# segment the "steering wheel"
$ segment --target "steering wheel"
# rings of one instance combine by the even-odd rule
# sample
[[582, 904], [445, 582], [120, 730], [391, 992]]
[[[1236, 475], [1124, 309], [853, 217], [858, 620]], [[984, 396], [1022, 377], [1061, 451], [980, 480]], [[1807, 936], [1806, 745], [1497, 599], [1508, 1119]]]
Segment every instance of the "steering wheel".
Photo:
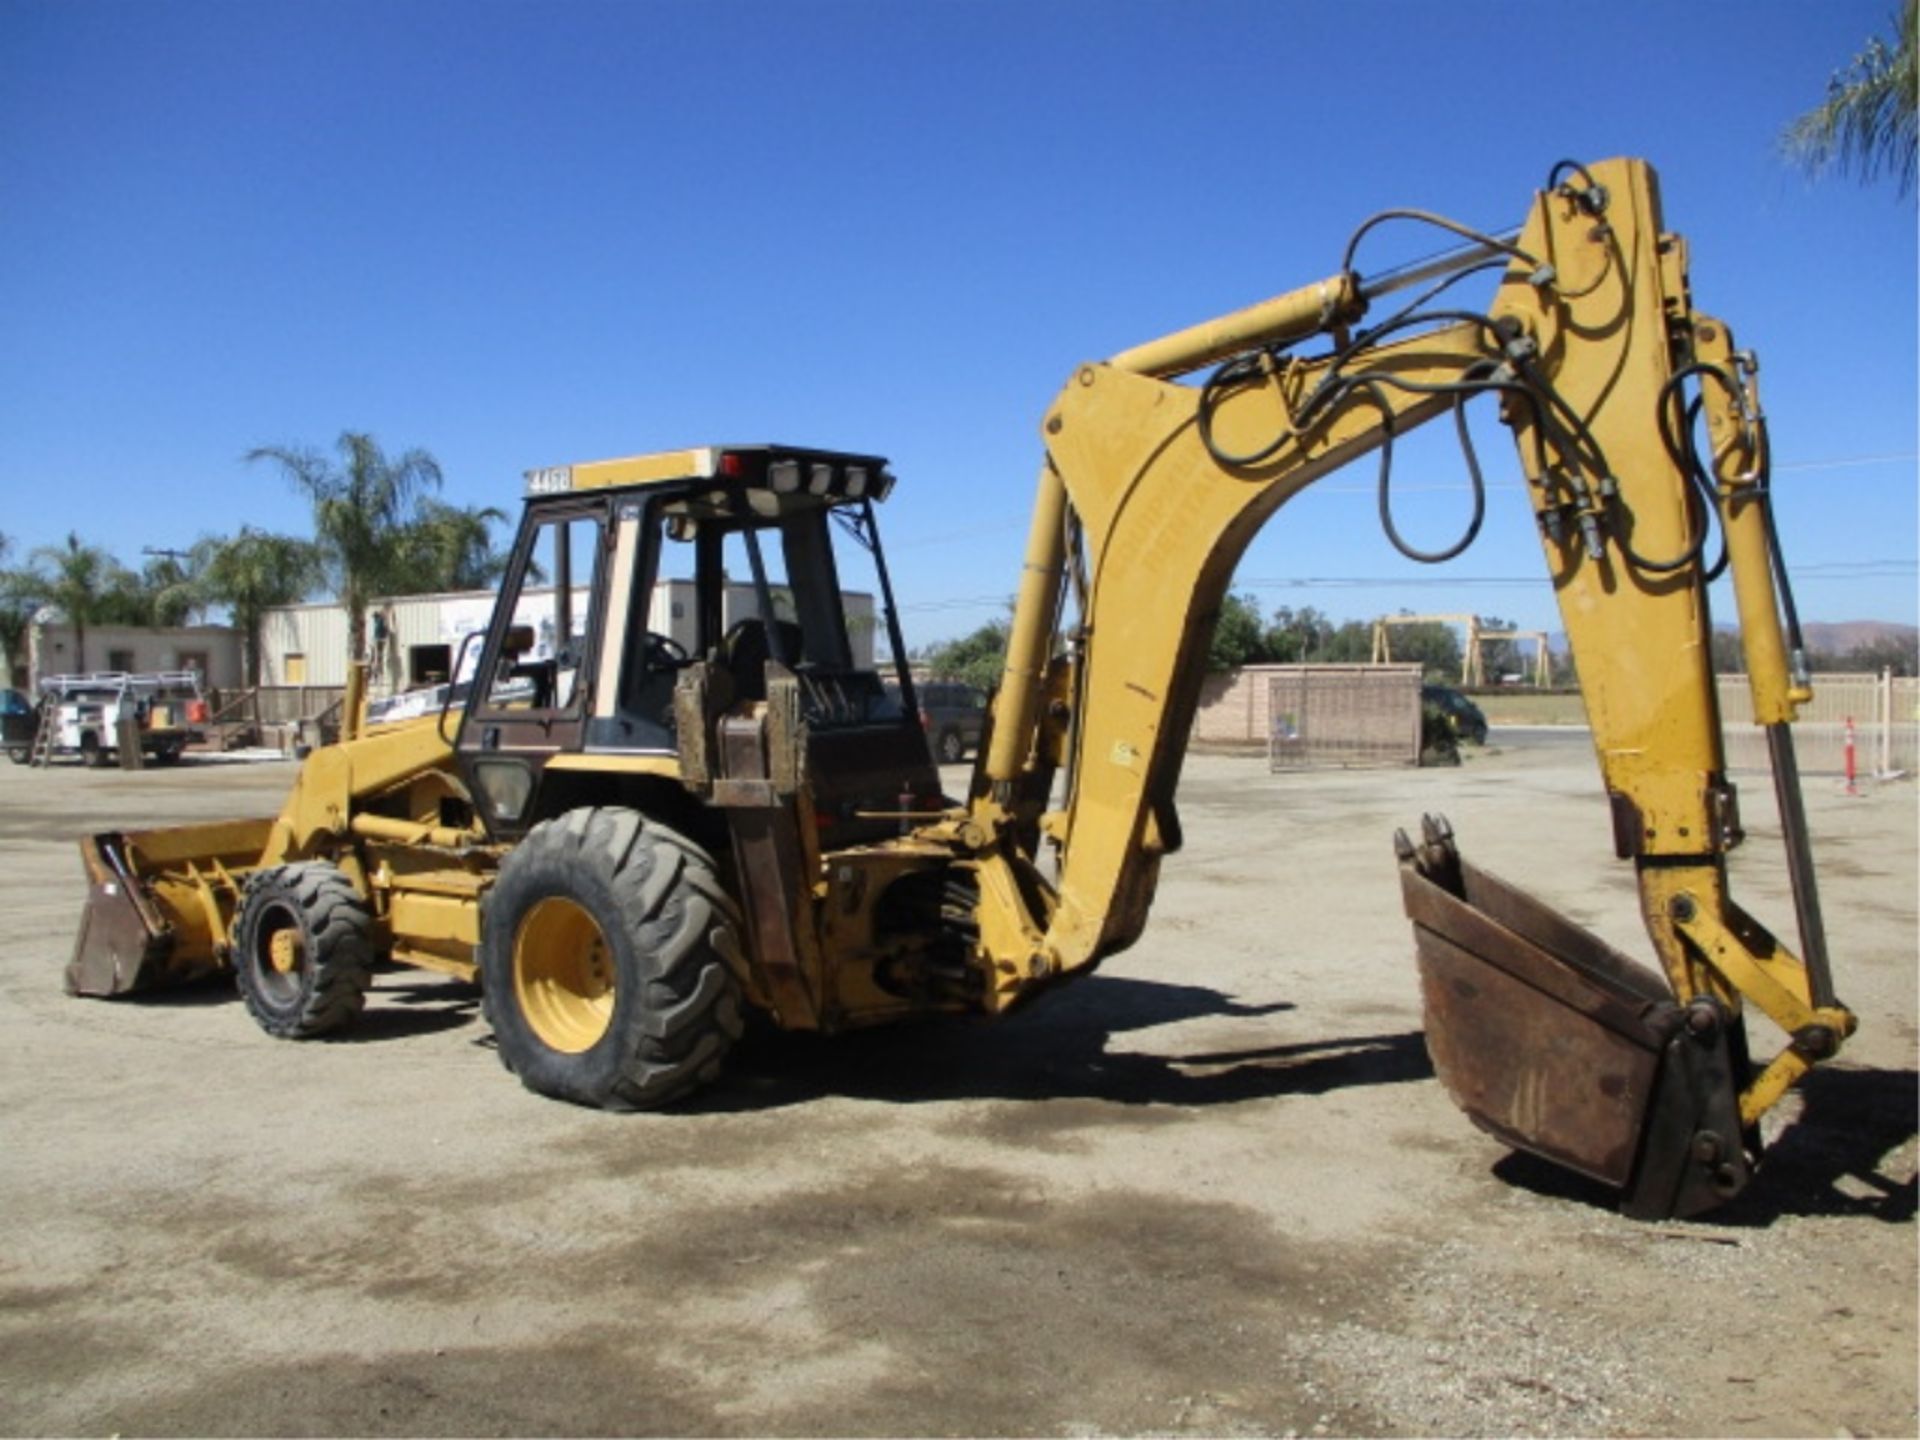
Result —
[[[648, 664], [648, 668], [680, 668], [690, 663], [691, 657], [685, 647], [671, 637], [657, 632], [648, 631], [645, 635], [645, 646]], [[664, 658], [665, 664], [657, 663]]]

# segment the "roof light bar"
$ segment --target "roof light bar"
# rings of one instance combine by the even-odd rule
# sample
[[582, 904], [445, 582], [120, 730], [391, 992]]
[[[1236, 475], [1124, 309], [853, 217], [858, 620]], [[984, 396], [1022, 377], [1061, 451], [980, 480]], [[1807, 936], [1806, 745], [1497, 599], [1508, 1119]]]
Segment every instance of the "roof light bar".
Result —
[[756, 489], [783, 497], [806, 495], [833, 502], [843, 500], [885, 500], [896, 479], [883, 465], [788, 455], [768, 460], [760, 484], [754, 485], [755, 468], [749, 458], [721, 452], [716, 467], [721, 476], [747, 480], [750, 491]]

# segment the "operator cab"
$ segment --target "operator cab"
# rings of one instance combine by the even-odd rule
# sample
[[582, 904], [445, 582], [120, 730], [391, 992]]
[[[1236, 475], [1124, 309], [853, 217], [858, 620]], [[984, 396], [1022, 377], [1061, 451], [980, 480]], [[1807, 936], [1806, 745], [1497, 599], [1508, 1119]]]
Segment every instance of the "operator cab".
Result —
[[[476, 675], [456, 749], [492, 831], [513, 836], [561, 807], [558, 794], [543, 801], [550, 769], [680, 777], [686, 701], [675, 701], [685, 672], [697, 667], [703, 714], [753, 716], [769, 699], [769, 677], [790, 677], [797, 688], [808, 775], [822, 823], [841, 842], [860, 838], [855, 812], [898, 811], [902, 794], [939, 796], [918, 716], [874, 516], [895, 481], [879, 456], [756, 445], [688, 450], [528, 472], [528, 503], [485, 642], [467, 674]], [[891, 657], [877, 661], [877, 636], [883, 626]], [[562, 787], [567, 804], [581, 803], [577, 787]]]

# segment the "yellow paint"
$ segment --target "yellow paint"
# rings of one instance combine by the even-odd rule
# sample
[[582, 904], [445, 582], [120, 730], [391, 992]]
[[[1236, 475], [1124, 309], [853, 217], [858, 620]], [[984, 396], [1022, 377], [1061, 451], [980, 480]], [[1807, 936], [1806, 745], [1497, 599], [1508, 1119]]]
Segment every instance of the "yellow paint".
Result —
[[571, 465], [573, 490], [588, 490], [657, 483], [690, 478], [705, 478], [713, 475], [716, 453], [712, 448], [694, 448]]
[[[1133, 941], [1145, 919], [1173, 811], [1172, 788], [1203, 675], [1206, 640], [1245, 545], [1288, 499], [1321, 478], [1452, 407], [1445, 397], [1390, 385], [1286, 434], [1330, 364], [1312, 353], [1271, 358], [1219, 396], [1210, 416], [1216, 450], [1202, 444], [1200, 391], [1165, 378], [1261, 346], [1357, 323], [1353, 291], [1320, 281], [1275, 300], [1077, 369], [1045, 413], [1043, 465], [989, 753], [970, 796], [969, 825], [983, 853], [978, 919], [996, 1008], [1058, 966], [1081, 968]], [[1393, 339], [1343, 361], [1343, 372], [1374, 371], [1420, 387], [1457, 379], [1469, 364], [1535, 366], [1577, 417], [1583, 451], [1605, 456], [1580, 483], [1538, 464], [1534, 411], [1518, 400], [1505, 403], [1535, 514], [1566, 521], [1562, 537], [1541, 526], [1543, 554], [1581, 682], [1603, 779], [1629, 823], [1648, 932], [1677, 996], [1749, 997], [1783, 1024], [1822, 1023], [1844, 1036], [1852, 1016], [1811, 1009], [1804, 967], [1755, 926], [1721, 920], [1737, 913], [1725, 893], [1724, 767], [1700, 561], [1693, 559], [1689, 481], [1667, 451], [1655, 420], [1663, 391], [1697, 336], [1725, 343], [1725, 329], [1692, 313], [1684, 241], [1665, 232], [1651, 168], [1623, 159], [1588, 167], [1612, 197], [1601, 224], [1564, 189], [1537, 195], [1492, 311], [1508, 333], [1469, 323]], [[1052, 809], [1041, 677], [1064, 644], [1059, 601], [1076, 532], [1085, 551], [1087, 588], [1070, 682], [1077, 763], [1064, 807]], [[1774, 621], [1756, 517], [1739, 488], [1754, 469], [1752, 424], [1715, 442], [1742, 606], [1765, 645]], [[1063, 851], [1057, 886], [1011, 884], [1012, 837], [1038, 831], [1042, 817]], [[1765, 654], [1766, 714], [1790, 713], [1778, 655]], [[1706, 383], [1720, 431], [1755, 400]], [[1678, 925], [1671, 903], [1686, 890], [1700, 919]], [[1796, 1063], [1782, 1059], [1765, 1086], [1789, 1084]]]
[[467, 949], [478, 946], [479, 938], [479, 911], [475, 892], [448, 894], [434, 889], [430, 877], [407, 876], [398, 880], [391, 895], [388, 913], [394, 932], [404, 943], [455, 942]]
[[581, 1054], [599, 1041], [611, 1023], [616, 995], [615, 963], [608, 941], [589, 912], [567, 896], [550, 896], [531, 907], [522, 919], [513, 943], [512, 974], [518, 1009], [543, 1043], [561, 1053]]
[[678, 756], [661, 754], [619, 754], [595, 752], [557, 754], [546, 764], [549, 771], [580, 772], [653, 776], [678, 782], [681, 773]]

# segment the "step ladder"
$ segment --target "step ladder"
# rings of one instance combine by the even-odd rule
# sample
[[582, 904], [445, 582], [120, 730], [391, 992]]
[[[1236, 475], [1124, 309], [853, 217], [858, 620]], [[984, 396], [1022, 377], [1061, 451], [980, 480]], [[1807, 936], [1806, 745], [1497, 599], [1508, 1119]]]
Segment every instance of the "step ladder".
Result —
[[57, 691], [43, 691], [41, 698], [30, 759], [30, 767], [44, 767], [49, 764], [53, 747], [60, 696]]

